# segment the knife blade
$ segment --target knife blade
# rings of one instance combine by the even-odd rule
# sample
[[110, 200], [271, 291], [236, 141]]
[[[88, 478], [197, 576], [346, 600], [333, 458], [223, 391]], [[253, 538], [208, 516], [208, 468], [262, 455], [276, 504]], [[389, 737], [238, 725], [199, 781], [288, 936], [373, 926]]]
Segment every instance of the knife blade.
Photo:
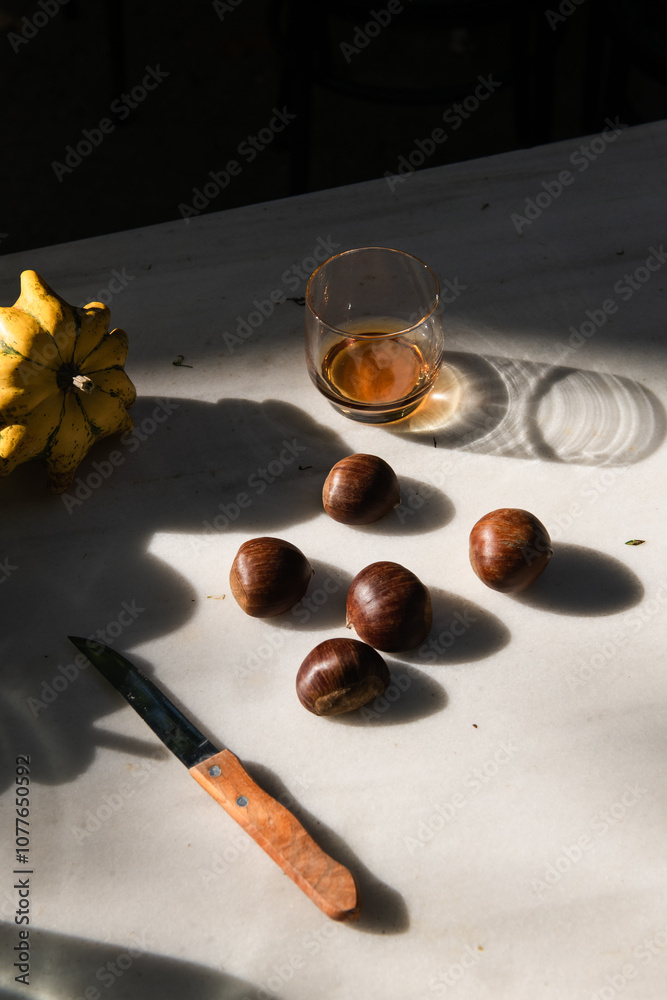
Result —
[[326, 915], [337, 921], [354, 921], [360, 914], [359, 891], [352, 873], [325, 853], [315, 842], [290, 811], [259, 787], [249, 775], [238, 758], [227, 748], [218, 748], [172, 703], [160, 689], [123, 655], [94, 640], [69, 635], [70, 640], [123, 696], [175, 756], [187, 767], [190, 774], [258, 844]]

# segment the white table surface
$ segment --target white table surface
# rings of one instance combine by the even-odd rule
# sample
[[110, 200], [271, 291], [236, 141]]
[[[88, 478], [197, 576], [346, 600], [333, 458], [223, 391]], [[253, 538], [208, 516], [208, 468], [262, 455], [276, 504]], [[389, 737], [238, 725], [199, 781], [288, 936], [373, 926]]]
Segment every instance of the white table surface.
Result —
[[[129, 372], [140, 394], [133, 412], [142, 439], [101, 441], [81, 466], [69, 503], [48, 493], [41, 465], [22, 466], [2, 486], [3, 631], [1, 973], [5, 996], [114, 998], [406, 998], [663, 1000], [667, 975], [665, 737], [667, 573], [664, 554], [666, 265], [645, 269], [653, 250], [664, 251], [667, 124], [625, 130], [581, 171], [583, 139], [421, 172], [391, 187], [384, 180], [4, 257], [0, 260], [0, 303], [14, 304], [21, 270], [34, 267], [68, 302], [83, 304], [111, 287], [112, 323], [130, 334]], [[446, 308], [448, 361], [431, 402], [402, 430], [359, 425], [335, 413], [310, 384], [302, 355], [303, 306], [285, 299], [247, 338], [236, 337], [239, 322], [271, 298], [302, 297], [314, 250], [327, 242], [333, 249], [376, 244], [400, 247], [425, 259], [457, 294]], [[327, 850], [356, 872], [363, 897], [363, 918], [353, 927], [330, 922], [199, 787], [92, 667], [72, 677], [69, 635], [106, 631], [212, 738], [232, 748], [262, 785], [290, 806]], [[360, 568], [380, 558], [404, 563], [432, 589], [435, 613], [431, 647], [386, 657], [394, 677], [393, 698], [357, 718], [321, 719], [306, 713], [296, 698], [293, 679], [305, 654], [323, 638], [344, 634], [345, 587]], [[479, 516], [502, 505], [528, 508], [544, 522], [556, 543], [552, 565], [523, 599], [487, 590], [468, 566], [468, 533]], [[242, 540], [267, 533], [297, 543], [315, 566], [312, 607], [270, 622], [245, 617], [229, 593], [228, 570]], [[358, 450], [382, 455], [400, 476], [404, 507], [374, 526], [357, 530], [333, 522], [320, 509], [321, 482], [336, 459]], [[30, 986], [15, 982], [14, 761], [22, 753], [31, 761]], [[574, 180], [519, 233], [512, 219], [564, 169]], [[590, 337], [568, 338], [609, 299], [616, 308]], [[253, 499], [237, 516], [219, 516], [243, 491]], [[114, 449], [123, 456], [107, 479], [100, 472]], [[270, 463], [275, 476], [260, 493], [260, 473]]]

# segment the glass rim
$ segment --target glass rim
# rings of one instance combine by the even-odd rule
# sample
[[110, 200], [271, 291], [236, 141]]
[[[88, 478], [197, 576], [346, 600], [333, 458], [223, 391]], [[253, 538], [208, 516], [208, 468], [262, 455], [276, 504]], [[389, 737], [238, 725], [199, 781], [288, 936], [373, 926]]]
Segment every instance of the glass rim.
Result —
[[[405, 335], [420, 326], [433, 315], [440, 302], [440, 284], [436, 274], [428, 264], [420, 258], [413, 254], [396, 248], [377, 246], [362, 247], [352, 248], [333, 255], [322, 262], [310, 276], [307, 283], [305, 295], [305, 304], [315, 318], [331, 331], [349, 337], [362, 340], [372, 340], [380, 336], [384, 339], [393, 339]], [[410, 325], [392, 333], [382, 334], [359, 334], [344, 330], [328, 322], [317, 310], [312, 303], [311, 296], [311, 284], [322, 269], [336, 260], [347, 255], [379, 250], [409, 258], [422, 265], [432, 278], [435, 288], [434, 301], [432, 307], [419, 319]]]

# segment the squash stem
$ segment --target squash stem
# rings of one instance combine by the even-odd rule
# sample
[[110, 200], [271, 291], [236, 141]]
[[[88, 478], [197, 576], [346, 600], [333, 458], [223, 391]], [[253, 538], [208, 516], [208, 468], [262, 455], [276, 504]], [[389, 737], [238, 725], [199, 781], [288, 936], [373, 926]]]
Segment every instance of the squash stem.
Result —
[[88, 376], [79, 374], [71, 378], [74, 387], [86, 393], [91, 393], [95, 388], [95, 384]]

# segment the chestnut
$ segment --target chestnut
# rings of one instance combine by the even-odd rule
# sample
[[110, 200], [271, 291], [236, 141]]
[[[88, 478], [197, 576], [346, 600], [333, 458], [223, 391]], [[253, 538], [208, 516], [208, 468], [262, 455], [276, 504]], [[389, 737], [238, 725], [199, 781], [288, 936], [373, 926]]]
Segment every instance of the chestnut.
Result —
[[333, 466], [324, 483], [322, 498], [324, 509], [331, 518], [342, 523], [354, 525], [368, 524], [377, 521], [400, 503], [400, 490], [398, 480], [392, 468], [382, 459], [373, 455], [358, 453], [346, 457]]
[[470, 534], [469, 547], [469, 557], [473, 569], [481, 581], [491, 588], [503, 593], [516, 594], [531, 585], [544, 570], [553, 554], [550, 537], [544, 525], [531, 513], [523, 509], [501, 508], [484, 515], [474, 526]]
[[230, 571], [230, 586], [234, 597], [244, 612], [253, 617], [264, 618], [278, 615], [288, 610], [303, 597], [314, 571], [303, 553], [289, 541], [271, 537], [257, 537], [244, 542], [237, 552]]
[[390, 674], [386, 663], [377, 651], [365, 643], [358, 640], [347, 638], [333, 638], [321, 642], [304, 659], [297, 673], [296, 684], [297, 695], [302, 705], [309, 711], [318, 716], [332, 716], [355, 710], [373, 700], [385, 691], [390, 681]]
[[363, 641], [382, 651], [390, 652], [407, 650], [421, 643], [429, 633], [432, 623], [432, 609], [430, 593], [414, 573], [397, 563], [381, 560], [366, 567], [352, 580], [347, 597], [347, 627], [353, 627]]

